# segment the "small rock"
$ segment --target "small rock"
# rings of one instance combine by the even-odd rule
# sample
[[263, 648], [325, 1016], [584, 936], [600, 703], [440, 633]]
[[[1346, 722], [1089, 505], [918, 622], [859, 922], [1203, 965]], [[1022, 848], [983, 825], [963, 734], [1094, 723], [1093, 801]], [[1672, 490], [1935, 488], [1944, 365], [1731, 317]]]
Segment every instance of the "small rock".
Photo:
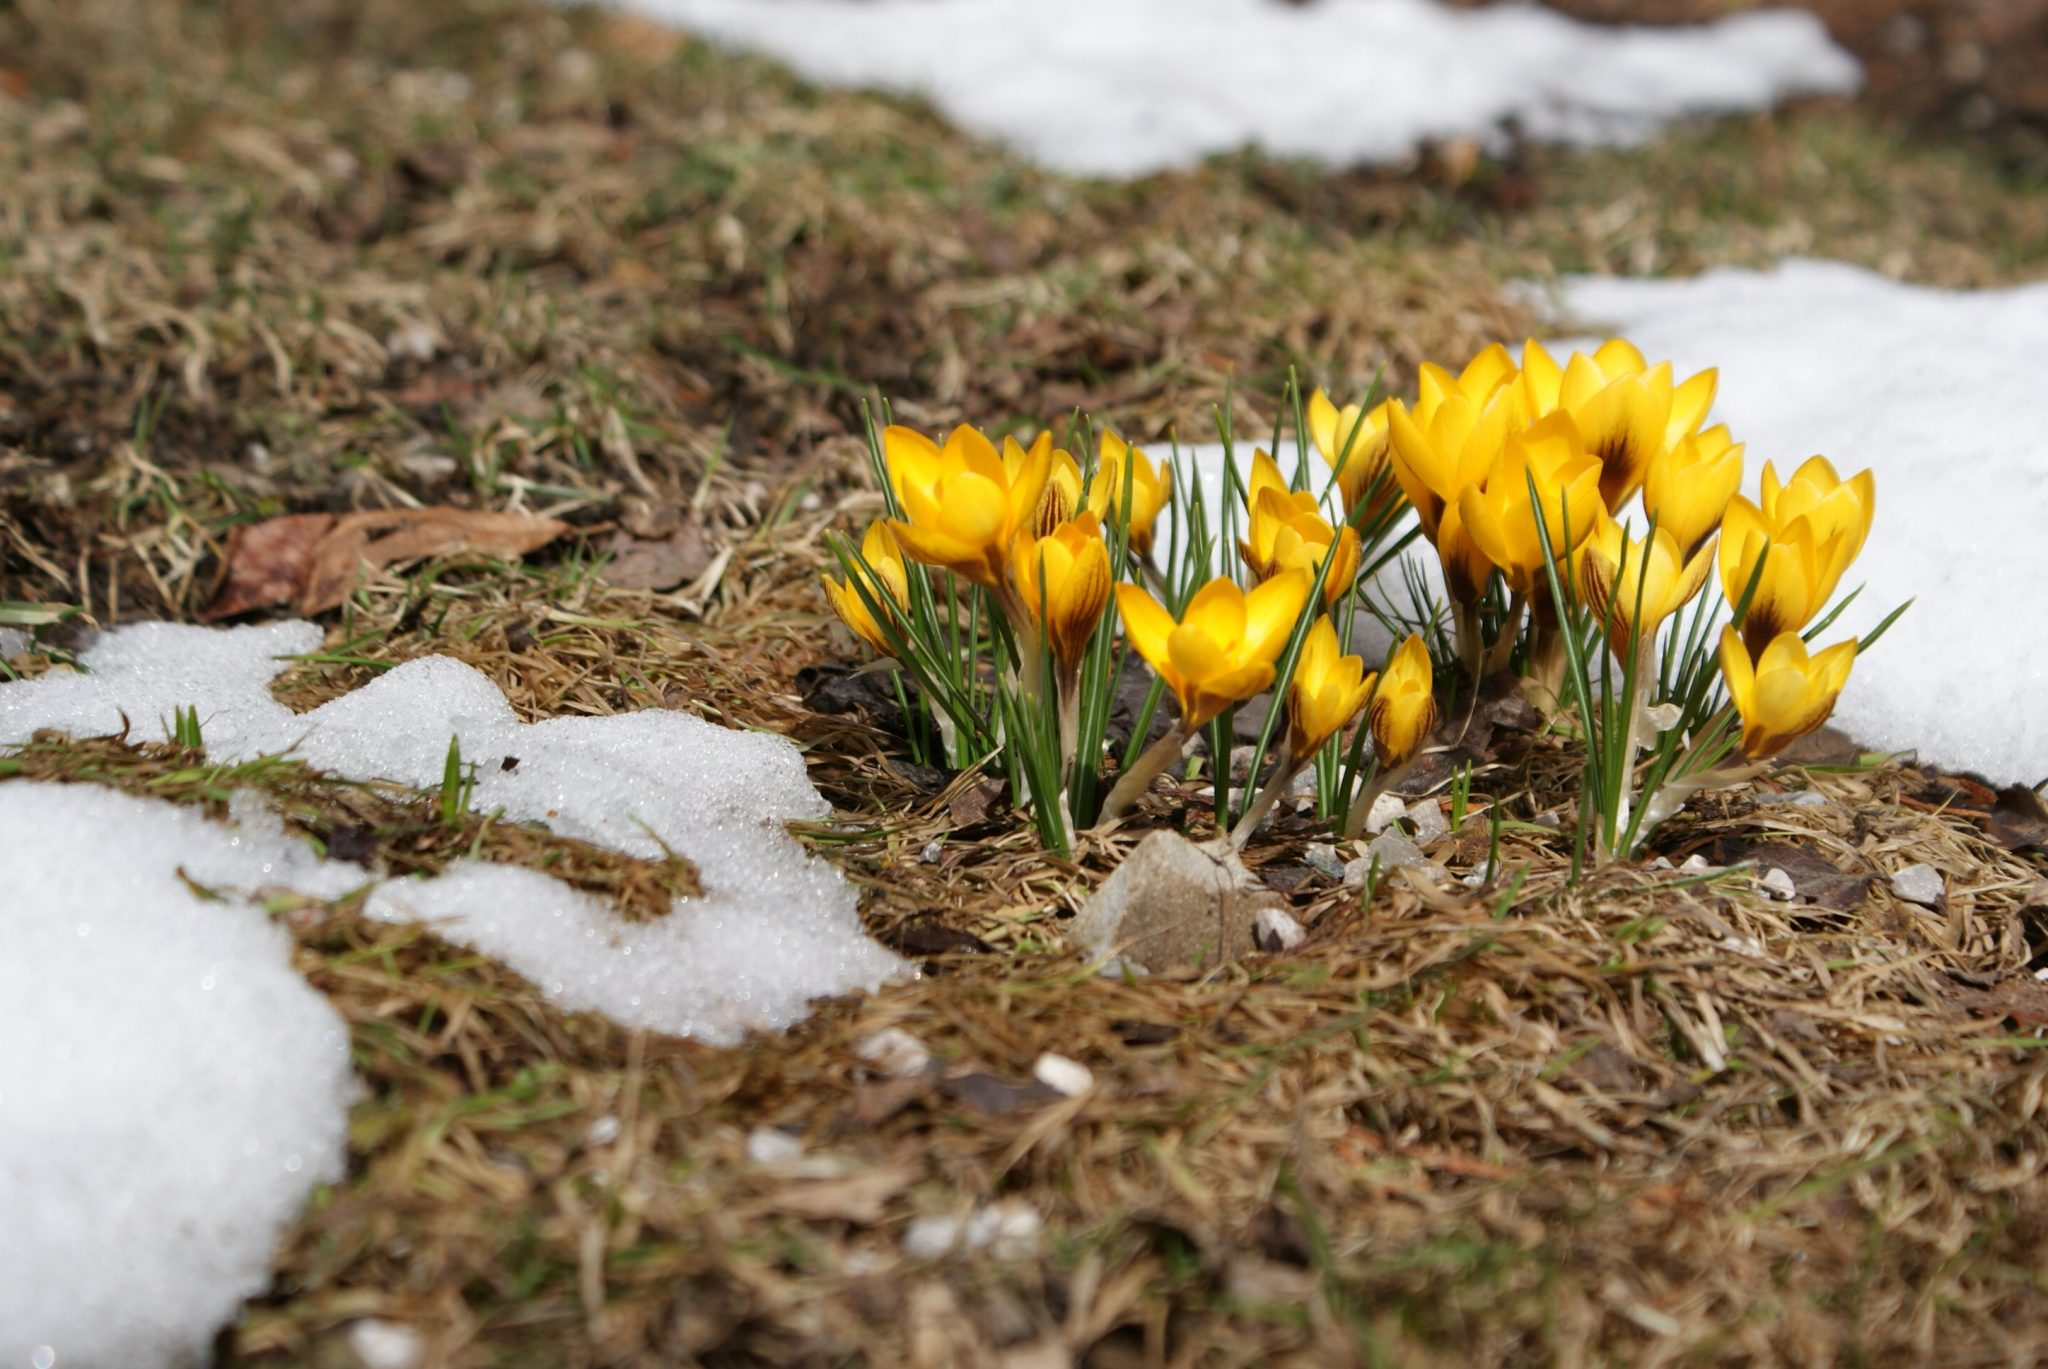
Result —
[[1758, 880], [1759, 887], [1777, 901], [1789, 901], [1795, 899], [1798, 894], [1797, 888], [1790, 876], [1782, 868], [1772, 867]]
[[1151, 973], [1146, 967], [1120, 955], [1112, 955], [1103, 961], [1097, 971], [1098, 977], [1120, 981], [1128, 978], [1141, 977]]
[[929, 1050], [920, 1040], [902, 1028], [891, 1026], [869, 1036], [856, 1045], [856, 1054], [888, 1075], [899, 1077], [908, 1077], [920, 1073], [929, 1065], [931, 1058]]
[[615, 1115], [607, 1114], [595, 1119], [587, 1128], [584, 1137], [585, 1146], [596, 1147], [609, 1145], [617, 1140], [622, 1130], [620, 1121]]
[[412, 1328], [395, 1322], [366, 1318], [352, 1322], [347, 1333], [349, 1347], [365, 1369], [413, 1369], [422, 1361], [424, 1348], [420, 1334]]
[[943, 850], [943, 842], [935, 839], [924, 846], [920, 853], [920, 862], [926, 864], [933, 864], [938, 862]]
[[1364, 859], [1369, 863], [1376, 857], [1383, 872], [1408, 866], [1419, 866], [1427, 863], [1427, 858], [1413, 840], [1397, 829], [1381, 832], [1366, 848]]
[[1311, 843], [1305, 848], [1303, 859], [1313, 869], [1332, 879], [1341, 881], [1344, 877], [1345, 864], [1337, 858], [1334, 846], [1328, 843]]
[[1094, 1084], [1094, 1076], [1086, 1066], [1067, 1057], [1047, 1051], [1038, 1058], [1033, 1067], [1033, 1076], [1041, 1083], [1067, 1097], [1075, 1097], [1087, 1092]]
[[29, 638], [27, 633], [18, 629], [0, 626], [0, 660], [4, 660], [25, 651], [29, 644]]
[[1703, 873], [1713, 868], [1707, 860], [1700, 854], [1696, 853], [1689, 856], [1677, 867], [1680, 873], [1690, 874]]
[[778, 1128], [757, 1126], [749, 1134], [746, 1144], [746, 1157], [752, 1163], [762, 1165], [786, 1164], [804, 1158], [804, 1147], [798, 1138]]
[[1246, 868], [1226, 842], [1198, 845], [1173, 832], [1157, 831], [1146, 837], [1084, 905], [1069, 934], [1096, 955], [1116, 949], [1128, 960], [1153, 971], [1208, 967], [1237, 959], [1253, 949], [1253, 925], [1258, 908], [1281, 905], [1278, 896]]
[[1010, 1260], [1028, 1258], [1037, 1250], [1042, 1221], [1036, 1211], [1020, 1200], [1012, 1199], [995, 1203], [965, 1218], [949, 1215], [922, 1218], [911, 1223], [902, 1239], [905, 1253], [915, 1259], [934, 1260], [957, 1251], [987, 1250], [998, 1258]]
[[1368, 834], [1376, 835], [1383, 831], [1390, 823], [1404, 815], [1405, 805], [1399, 797], [1390, 793], [1382, 793], [1375, 800], [1368, 811], [1365, 827]]
[[1653, 870], [1671, 870], [1675, 868], [1672, 863], [1667, 857], [1660, 855], [1649, 861], [1645, 868]]
[[1784, 804], [1795, 806], [1817, 807], [1825, 805], [1827, 800], [1825, 795], [1815, 790], [1802, 790], [1784, 793], [1758, 794], [1754, 801], [1759, 805]]
[[1900, 870], [1891, 876], [1891, 886], [1893, 893], [1902, 900], [1929, 907], [1938, 907], [1945, 893], [1945, 881], [1940, 871], [1926, 863], [1916, 863]]
[[1306, 936], [1305, 931], [1290, 913], [1278, 907], [1261, 907], [1255, 917], [1254, 939], [1260, 950], [1269, 952], [1294, 949], [1302, 944]]
[[1410, 806], [1406, 811], [1406, 817], [1415, 826], [1415, 841], [1420, 845], [1426, 846], [1443, 837], [1449, 830], [1448, 820], [1442, 809], [1434, 799], [1423, 799]]

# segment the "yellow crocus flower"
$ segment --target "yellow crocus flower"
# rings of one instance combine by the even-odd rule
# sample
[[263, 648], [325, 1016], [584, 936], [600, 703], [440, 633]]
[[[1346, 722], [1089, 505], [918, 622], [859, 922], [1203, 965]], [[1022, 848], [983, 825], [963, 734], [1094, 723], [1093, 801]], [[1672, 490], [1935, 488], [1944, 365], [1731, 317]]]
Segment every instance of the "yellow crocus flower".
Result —
[[880, 654], [893, 654], [886, 634], [851, 581], [857, 575], [867, 582], [869, 593], [878, 601], [893, 601], [898, 608], [908, 608], [908, 587], [906, 571], [899, 543], [885, 520], [871, 522], [862, 541], [861, 556], [871, 574], [863, 574], [857, 568], [844, 583], [820, 576], [832, 608], [845, 625]]
[[1436, 545], [1448, 594], [1454, 603], [1463, 606], [1476, 605], [1483, 596], [1494, 565], [1487, 555], [1465, 530], [1461, 509], [1457, 503], [1446, 507], [1438, 529]]
[[1157, 517], [1172, 499], [1173, 487], [1165, 461], [1154, 464], [1142, 450], [1131, 447], [1106, 428], [1099, 439], [1099, 464], [1088, 489], [1087, 507], [1108, 524], [1120, 514], [1128, 463], [1131, 499], [1128, 527], [1129, 547], [1140, 558], [1150, 554]]
[[1856, 641], [1848, 640], [1809, 656], [1804, 642], [1795, 630], [1774, 636], [1754, 664], [1741, 636], [1731, 627], [1722, 632], [1719, 657], [1732, 700], [1743, 721], [1742, 750], [1752, 759], [1761, 760], [1782, 751], [1790, 742], [1820, 726], [1829, 717], [1850, 674], [1856, 654]]
[[1082, 658], [1107, 603], [1111, 582], [1108, 552], [1102, 538], [1100, 521], [1092, 511], [1085, 510], [1041, 539], [1029, 532], [1019, 534], [1010, 561], [1012, 580], [1025, 622], [1035, 630], [1043, 626], [1056, 661], [1070, 671]]
[[1321, 516], [1319, 502], [1312, 492], [1290, 490], [1273, 459], [1264, 450], [1257, 450], [1248, 487], [1249, 515], [1246, 537], [1239, 540], [1240, 557], [1260, 581], [1287, 569], [1302, 569], [1313, 579], [1335, 546], [1335, 556], [1323, 584], [1324, 604], [1333, 603], [1356, 577], [1361, 557], [1360, 538], [1348, 524], [1335, 528]]
[[1062, 448], [1053, 450], [1047, 482], [1036, 512], [1034, 533], [1041, 537], [1049, 535], [1053, 529], [1073, 518], [1083, 505], [1083, 480], [1080, 468], [1074, 457]]
[[1311, 582], [1300, 570], [1279, 573], [1246, 594], [1228, 577], [1217, 577], [1195, 593], [1179, 623], [1145, 590], [1129, 583], [1116, 585], [1116, 597], [1130, 643], [1172, 689], [1179, 704], [1184, 731], [1207, 724], [1229, 705], [1255, 696], [1271, 685], [1276, 661], [1308, 600]]
[[1007, 554], [1019, 532], [1037, 529], [1041, 503], [1050, 481], [1054, 454], [1049, 433], [1041, 433], [1028, 451], [1007, 437], [1001, 455], [985, 435], [964, 424], [952, 430], [943, 447], [911, 429], [893, 425], [884, 432], [885, 459], [905, 517], [890, 524], [908, 557], [948, 570], [988, 589], [1001, 590]]
[[1825, 569], [1833, 571], [1821, 600], [1830, 597], [1839, 577], [1860, 552], [1873, 521], [1875, 508], [1874, 474], [1868, 469], [1844, 481], [1826, 458], [1815, 455], [1800, 465], [1789, 481], [1780, 483], [1772, 463], [1766, 462], [1762, 474], [1760, 508], [1769, 524], [1781, 527], [1802, 516], [1810, 520], [1817, 545], [1832, 546], [1832, 559]]
[[1736, 495], [1724, 514], [1720, 561], [1723, 590], [1731, 603], [1738, 603], [1760, 561], [1763, 566], [1742, 625], [1743, 638], [1756, 653], [1782, 632], [1799, 630], [1825, 608], [1866, 538], [1874, 512], [1874, 478], [1868, 470], [1842, 482], [1825, 458], [1815, 457], [1802, 464], [1790, 482], [1780, 482], [1769, 462], [1764, 468], [1761, 505]]
[[[1502, 573], [1511, 591], [1526, 596], [1547, 593], [1544, 545], [1538, 530], [1539, 515], [1562, 573], [1567, 572], [1580, 545], [1593, 533], [1599, 502], [1600, 461], [1590, 453], [1569, 413], [1554, 412], [1511, 438], [1481, 483], [1469, 484], [1460, 495], [1459, 508], [1466, 535]], [[1540, 504], [1531, 505], [1531, 476]]]
[[1434, 363], [1423, 363], [1418, 373], [1418, 399], [1414, 410], [1417, 421], [1426, 426], [1438, 405], [1453, 395], [1460, 395], [1482, 408], [1499, 389], [1515, 381], [1518, 371], [1509, 352], [1502, 344], [1493, 343], [1473, 357], [1455, 378], [1444, 368]]
[[[1527, 425], [1527, 409], [1520, 386], [1497, 384], [1486, 397], [1477, 399], [1450, 381], [1431, 382], [1428, 389], [1442, 397], [1420, 400], [1413, 415], [1399, 399], [1390, 402], [1388, 416], [1392, 466], [1402, 491], [1417, 512], [1424, 535], [1434, 544], [1445, 508], [1482, 479], [1504, 449], [1510, 436]], [[1440, 390], [1445, 384], [1453, 386], [1447, 394]]]
[[1537, 418], [1556, 411], [1571, 413], [1592, 452], [1602, 461], [1601, 494], [1609, 512], [1615, 511], [1640, 487], [1655, 457], [1698, 428], [1712, 402], [1717, 385], [1717, 372], [1708, 369], [1676, 385], [1669, 361], [1650, 366], [1635, 346], [1619, 338], [1606, 341], [1592, 354], [1574, 353], [1563, 367], [1533, 338], [1525, 344], [1521, 378], [1530, 415]]
[[1397, 650], [1380, 678], [1370, 706], [1370, 727], [1381, 769], [1390, 771], [1408, 763], [1438, 721], [1433, 689], [1433, 667], [1421, 635], [1411, 633]]
[[1668, 531], [1688, 558], [1711, 536], [1742, 481], [1744, 445], [1733, 442], [1725, 424], [1684, 437], [1651, 460], [1643, 490], [1643, 507], [1661, 531]]
[[1348, 518], [1357, 514], [1361, 502], [1371, 501], [1362, 521], [1370, 527], [1401, 497], [1399, 485], [1390, 472], [1391, 446], [1388, 423], [1391, 401], [1383, 402], [1368, 411], [1356, 403], [1337, 408], [1320, 387], [1312, 393], [1307, 406], [1307, 420], [1313, 442], [1323, 459], [1332, 467]]
[[1625, 528], [1602, 511], [1580, 557], [1580, 583], [1595, 617], [1605, 622], [1610, 644], [1618, 655], [1624, 653], [1632, 628], [1640, 644], [1651, 644], [1661, 623], [1691, 600], [1705, 584], [1712, 562], [1710, 549], [1701, 549], [1688, 560], [1676, 538], [1661, 525], [1643, 539], [1630, 539]]
[[1331, 619], [1321, 616], [1308, 633], [1295, 666], [1288, 693], [1289, 755], [1298, 760], [1306, 760], [1357, 717], [1372, 695], [1378, 676], [1367, 671], [1360, 656], [1343, 654]]

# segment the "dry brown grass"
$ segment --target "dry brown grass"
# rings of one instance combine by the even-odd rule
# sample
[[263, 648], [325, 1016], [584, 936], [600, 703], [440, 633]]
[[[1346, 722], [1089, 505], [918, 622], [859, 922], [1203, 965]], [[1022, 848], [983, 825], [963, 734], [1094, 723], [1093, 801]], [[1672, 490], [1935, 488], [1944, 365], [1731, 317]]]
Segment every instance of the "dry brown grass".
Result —
[[[2005, 851], [1909, 766], [1782, 777], [1827, 796], [1817, 808], [1730, 799], [1671, 825], [1658, 849], [1726, 858], [1767, 840], [1877, 882], [1847, 908], [1765, 900], [1743, 874], [1701, 884], [1629, 869], [1570, 885], [1559, 840], [1511, 832], [1498, 887], [1452, 895], [1391, 879], [1369, 905], [1301, 866], [1298, 828], [1252, 850], [1311, 931], [1307, 946], [1196, 977], [1100, 978], [1064, 945], [1062, 925], [1115, 855], [1048, 863], [1004, 812], [961, 812], [866, 719], [807, 708], [800, 671], [836, 657], [812, 580], [825, 527], [859, 514], [858, 401], [883, 392], [917, 422], [1038, 423], [1078, 404], [1143, 434], [1199, 427], [1233, 375], [1243, 422], [1291, 366], [1352, 391], [1529, 325], [1498, 281], [1575, 269], [1685, 269], [1809, 250], [1953, 284], [2040, 270], [2048, 208], [1956, 144], [1917, 141], [1866, 109], [1826, 108], [1684, 132], [1639, 153], [1433, 159], [1414, 176], [1325, 174], [1242, 157], [1128, 188], [1066, 183], [954, 136], [917, 106], [806, 89], [773, 70], [591, 14], [461, 1], [198, 5], [17, 2], [0, 15], [0, 153], [16, 172], [0, 211], [0, 596], [83, 603], [98, 622], [194, 612], [230, 525], [274, 512], [437, 501], [560, 512], [587, 536], [527, 567], [424, 566], [378, 577], [330, 625], [328, 650], [279, 681], [288, 703], [310, 708], [394, 662], [438, 651], [483, 669], [525, 718], [666, 706], [797, 736], [842, 821], [809, 837], [864, 888], [867, 924], [925, 973], [733, 1050], [643, 1036], [553, 1009], [523, 980], [424, 933], [307, 909], [299, 964], [348, 1018], [368, 1096], [352, 1115], [350, 1176], [306, 1213], [223, 1359], [349, 1367], [348, 1323], [372, 1315], [418, 1326], [437, 1365], [639, 1364], [1852, 1363], [2032, 1364], [2048, 1353], [2043, 1286], [2043, 899], [2037, 855]], [[592, 548], [677, 506], [707, 534], [710, 566], [672, 595], [609, 587]], [[902, 1247], [911, 1220], [1025, 1203], [1045, 1224], [1033, 1251], [912, 1260]], [[1526, 817], [1563, 800], [1540, 748], [1475, 781]], [[857, 1046], [887, 1026], [916, 1035], [936, 1064], [908, 1081], [879, 1078]], [[1949, 874], [1938, 912], [1893, 899], [1882, 875], [1917, 860]], [[1065, 1100], [1030, 1083], [1044, 1050], [1086, 1063], [1094, 1090]], [[746, 1159], [755, 1126], [799, 1134], [808, 1158], [792, 1168]], [[104, 780], [122, 754], [46, 752], [48, 772]], [[1486, 855], [1464, 839], [1439, 852], [1461, 873]]]

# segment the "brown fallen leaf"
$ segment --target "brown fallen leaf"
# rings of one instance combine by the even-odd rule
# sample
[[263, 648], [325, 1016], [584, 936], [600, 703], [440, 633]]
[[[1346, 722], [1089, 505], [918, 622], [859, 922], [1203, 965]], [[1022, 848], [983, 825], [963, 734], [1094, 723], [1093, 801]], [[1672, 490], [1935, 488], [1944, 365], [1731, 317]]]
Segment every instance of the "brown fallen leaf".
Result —
[[231, 617], [255, 609], [290, 602], [305, 582], [318, 544], [334, 525], [335, 515], [320, 513], [288, 515], [230, 529], [224, 559], [226, 568], [219, 588], [201, 616], [210, 620]]
[[700, 526], [687, 522], [659, 540], [636, 537], [623, 530], [616, 532], [605, 548], [612, 556], [599, 574], [608, 583], [618, 588], [663, 591], [675, 589], [702, 576], [710, 563], [710, 553]]
[[296, 601], [297, 612], [310, 616], [341, 605], [356, 588], [365, 566], [374, 571], [392, 564], [437, 556], [473, 555], [515, 560], [566, 533], [568, 525], [555, 519], [526, 514], [477, 511], [443, 507], [356, 513], [340, 518], [315, 549], [309, 573]]
[[1852, 911], [1861, 905], [1875, 876], [1849, 874], [1813, 850], [1786, 842], [1752, 842], [1737, 838], [1725, 838], [1714, 844], [1710, 858], [1718, 865], [1731, 866], [1745, 860], [1754, 861], [1759, 874], [1773, 868], [1784, 870], [1800, 896], [1835, 911]]

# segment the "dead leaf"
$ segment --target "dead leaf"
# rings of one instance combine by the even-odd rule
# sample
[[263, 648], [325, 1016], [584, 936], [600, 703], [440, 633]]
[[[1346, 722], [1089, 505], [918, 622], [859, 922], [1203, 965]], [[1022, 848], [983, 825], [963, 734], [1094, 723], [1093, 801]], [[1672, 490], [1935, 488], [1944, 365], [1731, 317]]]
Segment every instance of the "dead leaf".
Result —
[[201, 616], [210, 620], [230, 617], [256, 609], [291, 602], [305, 582], [318, 544], [334, 525], [335, 515], [320, 513], [281, 516], [253, 524], [238, 525], [230, 530], [225, 555], [225, 571], [220, 587]]
[[1984, 825], [1989, 835], [2005, 850], [2048, 849], [2048, 806], [2037, 791], [2025, 785], [2013, 785], [1998, 791]]
[[994, 806], [1000, 801], [1006, 792], [1004, 782], [984, 778], [950, 792], [947, 798], [948, 817], [955, 829], [970, 827], [986, 820]]
[[1036, 1080], [1021, 1084], [978, 1071], [951, 1075], [940, 1082], [940, 1091], [948, 1097], [986, 1115], [999, 1116], [1037, 1109], [1063, 1100], [1065, 1095]]
[[879, 1166], [838, 1178], [788, 1183], [769, 1195], [765, 1203], [771, 1210], [800, 1217], [846, 1221], [861, 1225], [873, 1225], [883, 1219], [888, 1202], [911, 1185], [916, 1173], [905, 1166]]
[[1711, 858], [1716, 865], [1729, 866], [1752, 860], [1760, 874], [1772, 868], [1784, 870], [1800, 896], [1835, 911], [1851, 911], [1861, 905], [1874, 876], [1848, 874], [1808, 848], [1784, 842], [1754, 843], [1730, 838], [1715, 843]]
[[600, 574], [606, 582], [618, 588], [660, 591], [672, 590], [700, 578], [708, 567], [710, 558], [702, 530], [696, 523], [684, 523], [663, 539], [653, 540], [638, 538], [623, 530], [616, 532], [604, 549], [612, 555]]
[[393, 564], [430, 557], [467, 555], [516, 559], [554, 540], [569, 529], [559, 520], [529, 514], [476, 511], [441, 506], [422, 509], [389, 510], [351, 514], [340, 519], [315, 548], [311, 567], [297, 601], [297, 612], [310, 616], [341, 605], [356, 587], [365, 566], [374, 571]]

